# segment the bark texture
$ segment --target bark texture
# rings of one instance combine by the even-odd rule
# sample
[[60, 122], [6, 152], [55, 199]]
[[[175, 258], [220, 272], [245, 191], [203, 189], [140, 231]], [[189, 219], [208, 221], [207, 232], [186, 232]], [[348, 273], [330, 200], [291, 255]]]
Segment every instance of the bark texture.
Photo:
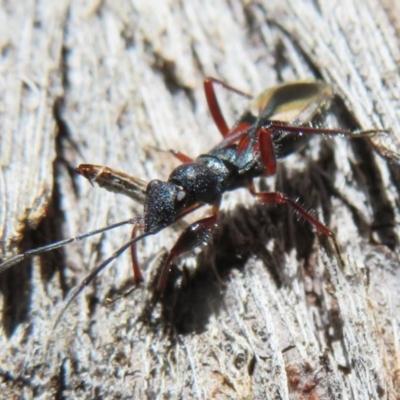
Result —
[[[224, 1], [201, 0], [182, 1], [3, 1], [0, 8], [0, 164], [0, 227], [2, 260], [14, 254], [141, 214], [143, 208], [126, 198], [92, 187], [72, 170], [81, 162], [108, 165], [143, 179], [166, 178], [177, 163], [165, 150], [176, 149], [194, 157], [206, 151], [221, 140], [207, 109], [202, 87], [204, 77], [213, 76], [254, 95], [275, 84], [297, 79], [322, 79], [332, 84], [340, 97], [328, 123], [349, 128], [387, 128], [391, 131], [384, 137], [387, 160], [378, 155], [371, 142], [364, 139], [313, 139], [305, 150], [280, 162], [277, 177], [258, 183], [264, 189], [283, 191], [313, 210], [336, 233], [345, 263], [343, 268], [308, 224], [298, 220], [285, 206], [267, 207], [255, 204], [245, 190], [227, 194], [217, 230], [206, 247], [174, 265], [164, 299], [151, 311], [152, 293], [163, 248], [171, 247], [183, 227], [169, 228], [139, 246], [146, 284], [110, 306], [106, 300], [132, 285], [129, 255], [122, 256], [75, 300], [54, 332], [52, 327], [68, 293], [99, 263], [130, 238], [130, 226], [124, 227], [22, 262], [0, 276], [1, 321], [0, 330], [0, 398], [217, 399], [399, 399], [399, 329], [400, 325], [399, 214], [400, 170], [396, 153], [400, 139], [399, 13], [390, 1], [364, 0], [300, 1], [294, 0]], [[245, 105], [236, 96], [219, 91], [228, 121], [233, 122]]]

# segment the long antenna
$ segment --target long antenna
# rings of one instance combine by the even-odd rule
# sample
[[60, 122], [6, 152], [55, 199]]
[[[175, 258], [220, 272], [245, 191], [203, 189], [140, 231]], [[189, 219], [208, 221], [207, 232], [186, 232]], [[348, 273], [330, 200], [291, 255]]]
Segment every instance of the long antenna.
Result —
[[117, 258], [125, 251], [134, 244], [142, 239], [147, 236], [152, 235], [159, 231], [147, 232], [139, 236], [132, 239], [126, 243], [117, 250], [110, 256], [94, 268], [83, 280], [70, 294], [66, 300], [65, 303], [57, 317], [53, 327], [53, 331], [55, 330], [62, 318], [68, 308], [72, 302], [82, 291], [85, 287], [89, 285], [96, 276], [107, 266], [114, 260]]
[[126, 220], [104, 227], [60, 241], [44, 246], [31, 250], [25, 252], [17, 255], [11, 258], [0, 264], [0, 274], [9, 268], [27, 258], [31, 257], [35, 255], [54, 250], [75, 241], [79, 241], [88, 237], [110, 230], [114, 229], [123, 225], [130, 224], [136, 224], [140, 222], [143, 218], [142, 216], [135, 218]]

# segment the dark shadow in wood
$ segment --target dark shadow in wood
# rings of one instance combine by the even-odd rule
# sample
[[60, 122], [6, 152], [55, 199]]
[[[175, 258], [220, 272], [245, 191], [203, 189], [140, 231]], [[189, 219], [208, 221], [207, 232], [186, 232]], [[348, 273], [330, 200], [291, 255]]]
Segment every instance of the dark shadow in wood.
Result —
[[[168, 287], [162, 301], [164, 320], [173, 327], [175, 331], [182, 334], [203, 332], [212, 313], [218, 313], [224, 305], [224, 295], [233, 269], [242, 271], [251, 257], [262, 259], [278, 287], [291, 284], [291, 278], [286, 274], [284, 264], [285, 254], [295, 248], [299, 259], [304, 261], [306, 270], [312, 273], [312, 265], [311, 256], [315, 250], [315, 234], [309, 223], [297, 221], [292, 210], [283, 205], [273, 207], [256, 204], [248, 208], [240, 206], [230, 213], [221, 213], [218, 222], [218, 227], [210, 240], [208, 245], [198, 256], [196, 270], [190, 274], [183, 268], [181, 273], [177, 268], [171, 273]], [[319, 196], [312, 179], [304, 178], [314, 176], [323, 166], [311, 167], [307, 172], [294, 174], [289, 183], [284, 165], [282, 166], [278, 181], [278, 187], [293, 198], [300, 198], [302, 203], [315, 208], [320, 200], [324, 199], [324, 212], [329, 220], [331, 212], [329, 187], [325, 189], [324, 196]], [[268, 243], [273, 243], [270, 251], [267, 247]], [[179, 281], [176, 287], [173, 283]], [[334, 173], [334, 165], [331, 172]]]
[[[64, 214], [61, 208], [61, 194], [57, 182], [57, 178], [61, 173], [61, 168], [66, 168], [72, 178], [73, 169], [66, 160], [64, 156], [64, 148], [65, 140], [71, 141], [68, 127], [62, 116], [63, 102], [62, 98], [57, 98], [54, 104], [53, 113], [57, 126], [57, 134], [55, 139], [56, 157], [53, 163], [53, 189], [49, 203], [45, 209], [43, 218], [35, 228], [31, 228], [28, 220], [22, 234], [23, 238], [20, 243], [15, 245], [19, 252], [22, 252], [44, 246], [64, 239], [62, 228], [64, 220]], [[2, 321], [7, 337], [11, 336], [17, 326], [21, 323], [29, 319], [31, 289], [31, 270], [32, 260], [28, 259], [4, 272], [0, 277], [0, 289], [4, 297], [4, 313], [2, 317]], [[66, 265], [65, 249], [61, 248], [39, 255], [40, 272], [44, 285], [53, 278], [54, 274], [59, 273], [59, 280], [64, 296], [68, 290], [63, 272]], [[76, 185], [74, 185], [76, 195], [77, 193]]]

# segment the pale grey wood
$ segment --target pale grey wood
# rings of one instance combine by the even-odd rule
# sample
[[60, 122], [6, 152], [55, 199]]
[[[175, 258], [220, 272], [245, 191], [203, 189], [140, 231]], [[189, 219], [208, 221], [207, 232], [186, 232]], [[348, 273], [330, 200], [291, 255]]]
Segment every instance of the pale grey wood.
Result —
[[[219, 227], [211, 244], [198, 256], [182, 260], [183, 278], [164, 308], [175, 301], [175, 324], [161, 319], [162, 305], [157, 306], [150, 323], [139, 320], [151, 296], [150, 282], [154, 282], [161, 249], [172, 245], [180, 230], [169, 229], [139, 246], [147, 285], [108, 307], [106, 299], [112, 292], [128, 285], [132, 274], [128, 256], [122, 257], [77, 298], [54, 333], [52, 327], [63, 302], [63, 296], [85, 277], [86, 273], [130, 237], [129, 226], [73, 245], [53, 257], [35, 260], [31, 276], [20, 265], [2, 276], [3, 316], [1, 332], [0, 389], [3, 397], [52, 398], [57, 394], [66, 398], [182, 398], [186, 399], [347, 398], [396, 398], [398, 387], [399, 274], [398, 245], [388, 249], [389, 233], [398, 241], [398, 167], [371, 153], [366, 145], [341, 140], [314, 140], [306, 151], [281, 162], [278, 178], [267, 182], [300, 197], [306, 207], [325, 205], [317, 211], [337, 235], [345, 263], [343, 269], [316, 239], [307, 261], [295, 252], [310, 244], [308, 234], [283, 206], [274, 213], [256, 205], [243, 190], [227, 195]], [[400, 133], [398, 100], [400, 87], [397, 66], [399, 55], [395, 11], [375, 1], [335, 1], [315, 3], [303, 1], [216, 2], [212, 1], [163, 2], [134, 0], [114, 2], [56, 2], [1, 4], [2, 126], [0, 147], [2, 168], [0, 180], [2, 251], [7, 256], [17, 251], [14, 242], [37, 243], [46, 234], [51, 241], [84, 232], [142, 213], [142, 208], [126, 198], [106, 192], [73, 175], [71, 168], [83, 162], [108, 165], [144, 179], [165, 178], [177, 163], [164, 149], [176, 148], [194, 157], [221, 140], [206, 107], [201, 79], [212, 75], [254, 95], [280, 81], [319, 77], [333, 84], [363, 129], [390, 127], [390, 144], [395, 152]], [[63, 130], [58, 135], [52, 109], [57, 96], [64, 98], [63, 118], [69, 127], [69, 138]], [[223, 108], [231, 123], [245, 104], [239, 100], [222, 92]], [[248, 248], [253, 255], [242, 269], [240, 258], [222, 269], [227, 254]], [[22, 229], [27, 226], [36, 227], [47, 216], [38, 233]], [[237, 203], [245, 203], [248, 211], [234, 208]], [[276, 226], [270, 219], [278, 214]], [[327, 190], [326, 175], [332, 187]]]

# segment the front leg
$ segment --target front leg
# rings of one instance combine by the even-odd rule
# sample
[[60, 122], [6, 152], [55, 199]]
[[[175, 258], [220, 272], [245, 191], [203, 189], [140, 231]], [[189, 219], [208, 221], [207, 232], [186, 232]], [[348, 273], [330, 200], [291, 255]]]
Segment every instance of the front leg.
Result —
[[162, 294], [166, 285], [171, 264], [179, 257], [185, 253], [205, 243], [217, 225], [216, 223], [219, 207], [219, 205], [213, 207], [213, 214], [192, 224], [184, 230], [170, 251], [161, 269], [161, 274], [157, 286], [157, 293]]

